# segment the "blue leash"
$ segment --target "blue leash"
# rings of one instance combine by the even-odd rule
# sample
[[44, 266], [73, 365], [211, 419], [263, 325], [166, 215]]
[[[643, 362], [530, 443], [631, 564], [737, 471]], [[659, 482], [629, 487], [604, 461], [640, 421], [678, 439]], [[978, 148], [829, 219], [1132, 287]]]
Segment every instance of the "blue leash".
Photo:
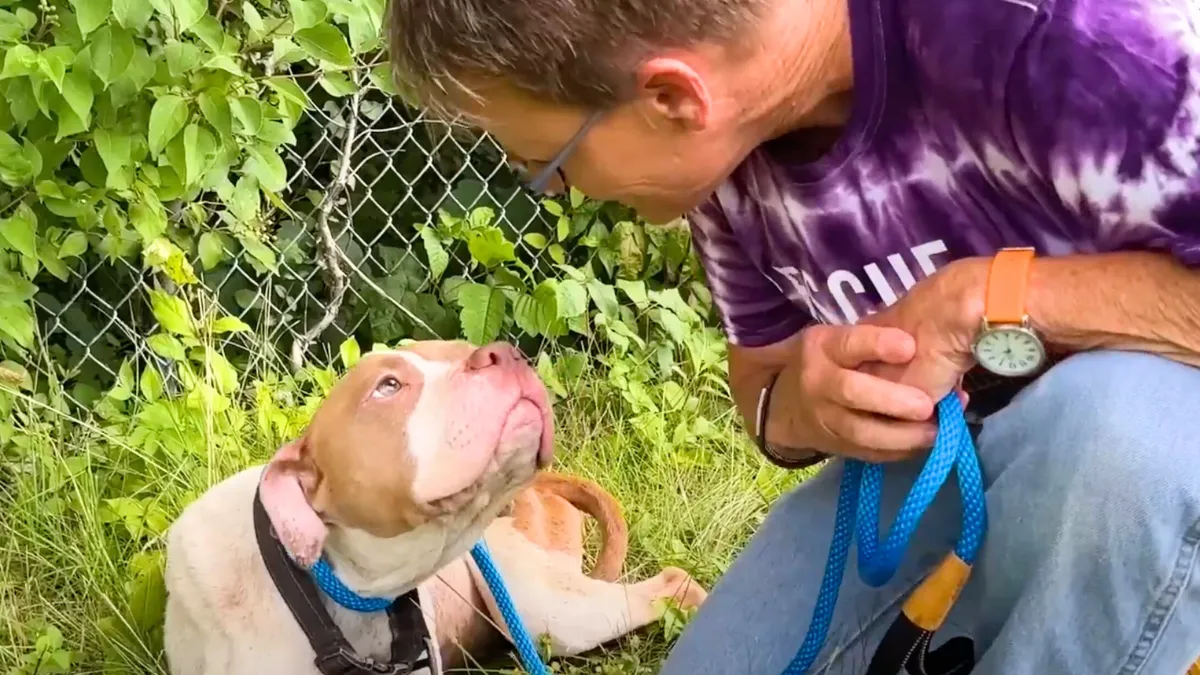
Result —
[[[857, 533], [858, 566], [860, 577], [871, 587], [883, 586], [893, 577], [903, 558], [913, 532], [952, 469], [956, 469], [963, 506], [963, 527], [953, 553], [969, 567], [975, 562], [987, 530], [986, 506], [978, 457], [956, 393], [952, 392], [939, 402], [937, 410], [939, 428], [935, 444], [926, 463], [900, 509], [885, 541], [879, 545], [879, 518], [883, 465], [845, 459], [830, 551], [810, 625], [803, 644], [782, 675], [803, 675], [811, 668], [827, 638], [851, 544]], [[484, 541], [479, 541], [470, 551], [493, 595], [516, 646], [522, 664], [530, 675], [550, 675], [518, 613]], [[361, 612], [385, 611], [392, 600], [361, 597], [344, 585], [322, 558], [310, 570], [319, 588], [342, 606]]]
[[484, 541], [480, 540], [473, 548], [471, 552], [487, 584], [492, 592], [502, 616], [513, 638], [519, 657], [529, 675], [549, 675], [550, 671], [544, 663], [520, 617]]
[[[495, 598], [497, 605], [513, 639], [522, 664], [530, 675], [549, 675], [550, 671], [546, 667], [518, 613], [485, 542], [481, 540], [472, 548], [471, 553]], [[367, 597], [360, 595], [345, 585], [336, 575], [325, 559], [321, 558], [311, 568], [310, 573], [317, 587], [338, 604], [351, 610], [366, 613], [386, 611], [394, 600], [389, 598]]]
[[981, 472], [973, 440], [967, 427], [961, 404], [956, 393], [952, 392], [937, 405], [938, 431], [935, 444], [926, 463], [901, 507], [885, 541], [879, 546], [879, 516], [883, 465], [845, 459], [830, 551], [816, 604], [805, 640], [794, 658], [784, 671], [784, 675], [801, 675], [811, 668], [827, 638], [852, 540], [857, 533], [858, 568], [860, 576], [869, 586], [878, 587], [888, 583], [900, 565], [912, 534], [952, 469], [956, 469], [963, 507], [963, 526], [953, 553], [968, 566], [974, 564], [986, 533], [987, 519]]

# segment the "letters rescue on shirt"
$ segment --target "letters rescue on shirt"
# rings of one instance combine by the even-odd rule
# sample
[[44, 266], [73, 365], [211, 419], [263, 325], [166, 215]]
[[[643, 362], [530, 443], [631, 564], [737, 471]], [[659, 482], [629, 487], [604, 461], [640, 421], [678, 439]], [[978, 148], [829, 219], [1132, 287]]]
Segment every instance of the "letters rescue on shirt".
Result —
[[[782, 289], [786, 296], [795, 303], [803, 303], [810, 315], [818, 321], [831, 324], [856, 323], [860, 317], [857, 307], [866, 305], [865, 312], [868, 316], [876, 311], [873, 303], [864, 302], [868, 283], [874, 295], [885, 306], [892, 305], [921, 278], [931, 276], [939, 266], [933, 257], [948, 250], [941, 238], [911, 247], [907, 252], [889, 254], [884, 261], [869, 262], [859, 270], [838, 269], [827, 275], [824, 284], [816, 285], [811, 275], [792, 266], [774, 267], [773, 271], [789, 281], [790, 288]], [[899, 285], [899, 289], [893, 287], [893, 283], [881, 267], [881, 262]], [[829, 306], [822, 298], [831, 298], [837, 310]]]
[[1005, 246], [1034, 246], [1041, 256], [1129, 250], [1165, 251], [1187, 265], [1200, 265], [1200, 78], [1200, 2], [1188, 0], [849, 0], [854, 62], [854, 108], [838, 140], [824, 157], [812, 162], [801, 131], [756, 148], [704, 205], [689, 215], [694, 240], [728, 338], [734, 344], [753, 348], [783, 340], [813, 321], [847, 324], [894, 303], [916, 284], [957, 258], [990, 255]]

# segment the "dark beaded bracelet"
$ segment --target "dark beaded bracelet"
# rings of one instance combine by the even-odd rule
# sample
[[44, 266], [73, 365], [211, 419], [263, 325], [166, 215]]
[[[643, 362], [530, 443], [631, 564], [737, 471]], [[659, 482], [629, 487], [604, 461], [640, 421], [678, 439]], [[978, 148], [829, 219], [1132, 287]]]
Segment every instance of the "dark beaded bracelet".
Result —
[[760, 452], [771, 463], [782, 468], [795, 470], [809, 467], [827, 459], [829, 454], [814, 451], [808, 456], [799, 459], [785, 458], [775, 451], [766, 439], [766, 425], [773, 389], [780, 374], [775, 373], [760, 393], [759, 401], [756, 413], [756, 429], [757, 445]]

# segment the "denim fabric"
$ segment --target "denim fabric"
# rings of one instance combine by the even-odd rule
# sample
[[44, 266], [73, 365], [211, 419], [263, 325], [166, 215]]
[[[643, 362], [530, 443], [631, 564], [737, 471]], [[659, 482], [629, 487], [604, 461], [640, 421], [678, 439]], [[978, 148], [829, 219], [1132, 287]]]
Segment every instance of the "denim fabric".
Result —
[[[1052, 367], [1002, 409], [986, 418], [977, 440], [989, 506], [989, 532], [973, 576], [934, 645], [956, 634], [972, 637], [979, 661], [973, 675], [1181, 675], [1200, 654], [1200, 585], [1195, 576], [1200, 535], [1200, 370], [1143, 353], [1095, 352], [1073, 356]], [[674, 646], [662, 675], [771, 675], [781, 672], [803, 641], [826, 559], [842, 465], [836, 460], [780, 501]], [[959, 495], [953, 474], [923, 518], [898, 575], [884, 588], [872, 589], [859, 580], [852, 550], [829, 637], [813, 673], [860, 675], [907, 594], [953, 545], [960, 525]], [[886, 466], [880, 521], [888, 526], [923, 463], [923, 458]]]

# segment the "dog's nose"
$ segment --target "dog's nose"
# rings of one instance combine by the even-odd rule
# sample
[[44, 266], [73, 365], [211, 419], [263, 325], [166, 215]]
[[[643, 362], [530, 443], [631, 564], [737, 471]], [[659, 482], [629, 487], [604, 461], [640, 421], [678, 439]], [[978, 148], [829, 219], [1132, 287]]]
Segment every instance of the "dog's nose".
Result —
[[524, 361], [523, 355], [515, 346], [502, 342], [493, 342], [474, 351], [467, 361], [467, 369], [472, 370], [479, 370], [494, 366], [508, 367]]

